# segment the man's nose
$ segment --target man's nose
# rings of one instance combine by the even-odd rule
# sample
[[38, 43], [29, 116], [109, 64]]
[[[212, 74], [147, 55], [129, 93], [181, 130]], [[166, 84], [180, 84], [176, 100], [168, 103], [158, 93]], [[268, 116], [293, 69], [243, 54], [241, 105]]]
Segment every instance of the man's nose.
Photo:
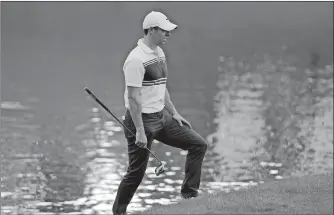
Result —
[[164, 35], [169, 36], [171, 35], [171, 32], [165, 32], [167, 33]]

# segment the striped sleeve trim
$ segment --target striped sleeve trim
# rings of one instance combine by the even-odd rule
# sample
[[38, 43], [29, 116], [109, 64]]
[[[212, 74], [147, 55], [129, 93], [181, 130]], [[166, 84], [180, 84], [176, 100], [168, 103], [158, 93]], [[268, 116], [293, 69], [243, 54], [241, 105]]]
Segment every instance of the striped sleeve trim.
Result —
[[[158, 59], [156, 58], [153, 59], [143, 63], [144, 67], [146, 67], [147, 66], [155, 63], [158, 62]], [[166, 59], [165, 57], [161, 57], [159, 60], [161, 61], [159, 62], [163, 62], [167, 60]]]
[[149, 81], [144, 81], [142, 82], [142, 86], [151, 86], [155, 85], [166, 84], [167, 80], [167, 78], [160, 78], [160, 79]]

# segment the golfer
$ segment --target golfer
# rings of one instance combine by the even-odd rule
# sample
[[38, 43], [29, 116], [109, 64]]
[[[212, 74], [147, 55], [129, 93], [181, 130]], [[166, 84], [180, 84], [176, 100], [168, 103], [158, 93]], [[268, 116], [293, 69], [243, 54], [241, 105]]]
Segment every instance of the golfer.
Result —
[[147, 166], [149, 158], [149, 152], [145, 147], [151, 149], [152, 141], [155, 139], [170, 146], [179, 148], [188, 151], [185, 167], [185, 177], [181, 189], [181, 197], [186, 198], [197, 197], [200, 184], [202, 163], [207, 149], [207, 143], [200, 135], [193, 130], [189, 122], [178, 113], [173, 104], [166, 86], [168, 76], [168, 72], [165, 55], [160, 46], [166, 43], [167, 39], [178, 26], [170, 22], [163, 13], [152, 11], [144, 18], [143, 25], [144, 37], [138, 40], [137, 46], [131, 51], [125, 61], [123, 68], [125, 79], [125, 89], [124, 96], [126, 111], [123, 120], [124, 125], [130, 129], [135, 136], [130, 133], [127, 129], [124, 129], [124, 133], [127, 140], [129, 163], [128, 169], [119, 186], [113, 206], [113, 214], [125, 214], [127, 207], [141, 182], [144, 176]]

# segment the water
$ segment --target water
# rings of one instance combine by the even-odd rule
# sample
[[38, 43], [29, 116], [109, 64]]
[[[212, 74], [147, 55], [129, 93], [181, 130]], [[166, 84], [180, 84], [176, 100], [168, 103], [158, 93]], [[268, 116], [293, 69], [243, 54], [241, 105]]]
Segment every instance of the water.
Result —
[[[2, 209], [3, 214], [28, 213], [39, 214], [45, 212], [60, 212], [65, 213], [78, 212], [82, 213], [103, 212], [110, 213], [113, 200], [115, 197], [118, 185], [127, 168], [126, 148], [121, 128], [114, 122], [102, 118], [97, 108], [91, 110], [92, 116], [88, 119], [86, 124], [81, 124], [75, 128], [77, 132], [82, 132], [86, 133], [86, 138], [81, 141], [80, 145], [71, 143], [67, 145], [59, 140], [37, 140], [37, 137], [28, 136], [22, 131], [32, 132], [40, 126], [32, 123], [34, 115], [31, 109], [20, 104], [21, 103], [3, 103], [3, 112], [4, 135], [14, 127], [20, 127], [20, 132], [14, 134], [8, 142], [16, 146], [24, 143], [25, 147], [20, 154], [17, 149], [11, 154], [3, 154], [2, 161], [4, 169], [2, 178], [3, 191], [1, 196], [7, 206]], [[186, 152], [169, 148], [159, 143], [155, 143], [153, 149], [166, 165], [166, 175], [156, 177], [153, 170], [158, 163], [151, 157], [145, 177], [129, 208], [129, 212], [145, 209], [158, 204], [168, 204], [180, 200], [179, 191], [182, 183], [184, 159]], [[215, 182], [211, 180], [204, 180], [201, 192], [213, 192], [221, 189], [226, 190], [248, 185], [245, 183], [234, 183]], [[208, 177], [211, 173], [204, 169], [203, 174]], [[9, 176], [4, 173], [13, 173]], [[37, 142], [32, 142], [36, 138]], [[76, 156], [74, 161], [72, 156]]]
[[[2, 181], [3, 187], [2, 199], [6, 200], [6, 205], [3, 209], [3, 213], [53, 213], [57, 212], [68, 213], [77, 212], [82, 213], [103, 212], [110, 213], [111, 208], [118, 184], [126, 171], [127, 161], [125, 141], [122, 130], [116, 122], [87, 95], [85, 108], [77, 109], [76, 115], [80, 111], [84, 120], [79, 120], [72, 116], [66, 117], [64, 112], [51, 108], [55, 113], [48, 115], [47, 112], [51, 109], [44, 109], [43, 99], [50, 101], [44, 98], [21, 98], [21, 102], [2, 102], [3, 135], [8, 136], [5, 143], [7, 147], [5, 151], [12, 150], [12, 153], [3, 154], [3, 164], [5, 171], [13, 174], [4, 177]], [[186, 152], [166, 146], [160, 143], [154, 143], [153, 152], [166, 163], [166, 175], [157, 177], [153, 172], [157, 162], [151, 157], [145, 177], [129, 207], [130, 212], [144, 209], [159, 204], [168, 204], [180, 200], [179, 192], [184, 174], [183, 170]], [[212, 131], [214, 127], [210, 122], [212, 114], [213, 95], [216, 91], [215, 84], [204, 84], [213, 87], [209, 89], [198, 86], [199, 79], [195, 80], [195, 87], [179, 91], [173, 98], [180, 113], [192, 122], [194, 127], [204, 136]], [[210, 144], [207, 157], [203, 166], [203, 180], [200, 192], [214, 192], [222, 190], [227, 191], [249, 185], [249, 183], [232, 181], [228, 182], [216, 178], [217, 173], [212, 162], [221, 159], [221, 154], [217, 154], [214, 147]], [[116, 110], [116, 115], [121, 116], [123, 107], [114, 105], [109, 109]], [[75, 105], [68, 101], [66, 106], [70, 107]], [[193, 107], [190, 103], [197, 103], [196, 108], [188, 108]], [[209, 81], [216, 81], [213, 76]], [[197, 104], [200, 99], [202, 105]], [[46, 104], [49, 108], [53, 105]]]
[[[78, 124], [72, 123], [71, 127], [65, 124], [68, 120], [58, 116], [52, 125], [43, 125], [38, 119], [38, 99], [26, 98], [26, 105], [19, 102], [2, 102], [2, 151], [2, 166], [1, 185], [3, 191], [1, 197], [5, 205], [2, 209], [3, 214], [53, 214], [57, 213], [68, 214], [110, 214], [113, 201], [120, 181], [125, 173], [127, 166], [126, 144], [121, 127], [93, 102], [90, 103], [88, 96], [85, 121]], [[249, 80], [259, 80], [248, 73], [235, 76], [228, 76], [218, 68], [217, 81], [218, 91], [211, 90], [217, 94], [211, 98], [215, 101], [216, 118], [211, 120], [217, 124], [211, 127], [211, 133], [207, 138], [210, 144], [203, 168], [203, 180], [200, 192], [211, 193], [256, 185], [263, 182], [257, 180], [254, 176], [256, 171], [249, 161], [255, 156], [249, 151], [256, 146], [257, 139], [264, 135], [262, 128], [264, 124], [261, 113], [263, 102], [260, 98], [262, 87]], [[154, 171], [157, 163], [152, 156], [149, 161], [149, 166], [143, 181], [129, 206], [129, 213], [146, 209], [156, 205], [169, 204], [180, 200], [179, 192], [184, 174], [183, 167], [187, 152], [169, 147], [154, 141], [153, 150], [166, 166], [166, 174], [159, 176], [155, 176]], [[260, 165], [277, 180], [281, 179], [280, 170], [282, 163], [260, 161]], [[333, 113], [327, 111], [322, 121], [318, 120], [318, 132], [327, 133], [321, 126], [332, 128], [327, 115]], [[200, 110], [184, 108], [179, 111], [186, 114], [189, 110], [187, 117], [192, 121], [197, 117]], [[321, 153], [325, 148], [317, 145], [317, 153]], [[328, 107], [329, 99], [324, 99], [324, 107]], [[318, 155], [317, 163], [325, 161]], [[318, 133], [317, 137], [324, 136]], [[329, 136], [327, 141], [332, 141]]]
[[[118, 124], [84, 91], [84, 87], [90, 88], [119, 118], [124, 114], [123, 99], [124, 86], [121, 67], [128, 50], [135, 44], [136, 36], [142, 36], [137, 25], [139, 17], [151, 7], [151, 3], [140, 4], [87, 4], [17, 4], [2, 6], [2, 20], [1, 87], [1, 189], [2, 213], [7, 214], [109, 214], [118, 184], [125, 172], [127, 165], [126, 146], [123, 132]], [[248, 57], [253, 53], [274, 52], [285, 42], [296, 48], [294, 53], [307, 63], [309, 43], [322, 56], [320, 61], [332, 63], [332, 36], [326, 26], [332, 26], [321, 6], [316, 9], [321, 25], [317, 21], [315, 31], [309, 31], [311, 15], [295, 5], [295, 12], [283, 13], [277, 11], [276, 17], [282, 17], [279, 25], [272, 15], [273, 7], [252, 7], [252, 13], [239, 13], [236, 5], [207, 5], [208, 17], [187, 16], [203, 9], [203, 5], [167, 4], [158, 4], [174, 16], [182, 28], [171, 37], [165, 49], [168, 56], [170, 73], [168, 85], [172, 100], [180, 114], [190, 121], [194, 129], [207, 139], [210, 144], [203, 166], [203, 180], [200, 192], [227, 191], [261, 183], [255, 176], [263, 171], [256, 169], [248, 161], [259, 155], [252, 150], [260, 137], [264, 135], [263, 96], [265, 84], [256, 72], [258, 68], [250, 68], [251, 73], [239, 73], [235, 71], [233, 75], [225, 75], [222, 54]], [[160, 204], [168, 204], [179, 200], [179, 193], [183, 172], [186, 152], [155, 142], [152, 151], [166, 163], [166, 174], [157, 178], [153, 172], [157, 162], [151, 157], [145, 177], [129, 207], [130, 213]], [[317, 135], [321, 140], [316, 146], [318, 169], [328, 165], [332, 159], [327, 153], [332, 151], [332, 124], [329, 120], [333, 112], [327, 110], [326, 115], [317, 121]], [[271, 181], [281, 179], [282, 163], [257, 157], [259, 167], [270, 176]], [[329, 108], [332, 100], [328, 99], [322, 105]], [[270, 28], [262, 27], [260, 20], [265, 20]], [[271, 19], [259, 19], [259, 14]], [[287, 23], [293, 29], [283, 28]], [[242, 10], [249, 11], [249, 5]], [[327, 161], [321, 158], [328, 156]]]

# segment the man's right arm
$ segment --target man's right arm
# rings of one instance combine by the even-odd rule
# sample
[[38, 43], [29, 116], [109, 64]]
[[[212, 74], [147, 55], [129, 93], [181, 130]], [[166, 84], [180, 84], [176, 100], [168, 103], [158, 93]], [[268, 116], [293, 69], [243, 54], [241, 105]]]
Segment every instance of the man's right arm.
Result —
[[144, 79], [145, 69], [141, 61], [137, 59], [132, 59], [126, 63], [124, 67], [124, 72], [126, 85], [128, 92], [129, 109], [132, 120], [136, 128], [136, 144], [141, 147], [146, 147], [147, 141], [146, 134], [145, 136], [145, 131], [142, 118], [142, 107], [141, 92], [143, 77]]
[[129, 109], [132, 119], [137, 131], [140, 132], [145, 132], [144, 129], [144, 127], [142, 119], [142, 110], [141, 91], [141, 87], [136, 87], [128, 86], [127, 89], [128, 89], [128, 93]]

